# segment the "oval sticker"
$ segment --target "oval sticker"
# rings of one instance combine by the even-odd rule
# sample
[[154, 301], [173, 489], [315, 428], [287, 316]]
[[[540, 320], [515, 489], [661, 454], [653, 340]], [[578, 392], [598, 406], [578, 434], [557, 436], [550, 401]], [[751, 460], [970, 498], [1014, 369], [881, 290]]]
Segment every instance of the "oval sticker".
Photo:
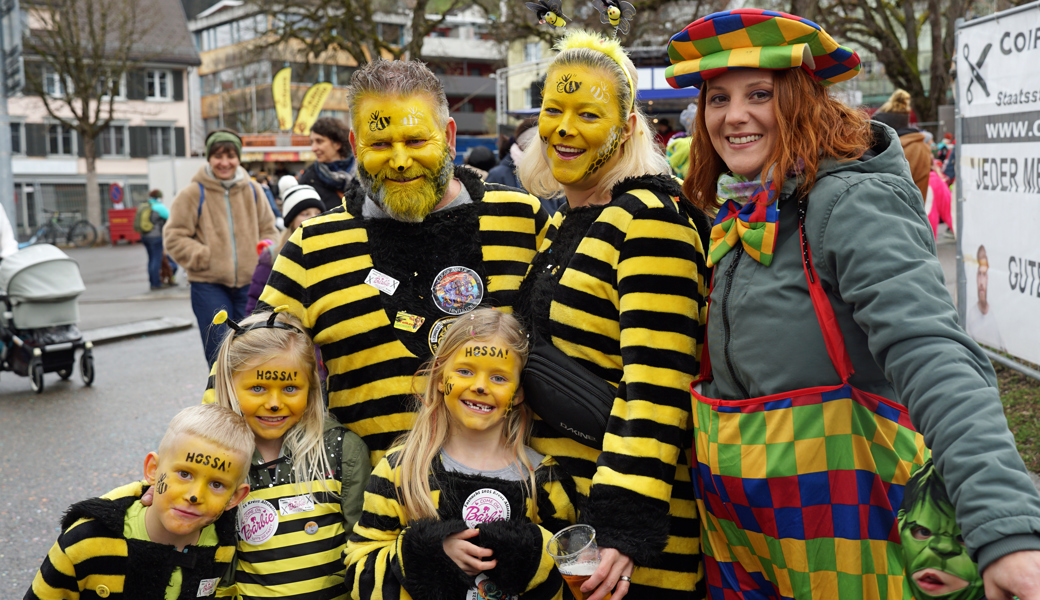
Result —
[[431, 289], [433, 301], [440, 310], [450, 315], [460, 315], [470, 311], [479, 306], [483, 299], [484, 285], [476, 271], [460, 266], [454, 266], [442, 270], [434, 279]]
[[251, 545], [261, 545], [274, 536], [278, 526], [278, 515], [273, 505], [262, 499], [252, 499], [242, 503], [239, 507], [237, 518], [237, 526], [241, 540]]
[[510, 518], [511, 510], [508, 500], [502, 493], [497, 490], [489, 488], [483, 488], [472, 493], [464, 502], [462, 518], [470, 529], [478, 524], [500, 520], [506, 520]]

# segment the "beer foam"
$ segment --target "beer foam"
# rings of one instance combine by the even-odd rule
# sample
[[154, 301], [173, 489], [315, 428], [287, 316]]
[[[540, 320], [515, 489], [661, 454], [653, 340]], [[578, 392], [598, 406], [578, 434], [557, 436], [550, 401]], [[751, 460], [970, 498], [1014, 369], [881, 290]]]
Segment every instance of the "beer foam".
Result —
[[573, 576], [583, 576], [587, 577], [592, 575], [599, 566], [599, 562], [583, 562], [559, 568], [561, 574]]

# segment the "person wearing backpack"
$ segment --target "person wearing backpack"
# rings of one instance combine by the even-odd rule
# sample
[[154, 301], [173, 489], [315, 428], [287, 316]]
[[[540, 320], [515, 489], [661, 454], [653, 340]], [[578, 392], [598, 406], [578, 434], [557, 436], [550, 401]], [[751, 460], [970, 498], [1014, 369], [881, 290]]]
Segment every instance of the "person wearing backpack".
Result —
[[[169, 210], [162, 202], [162, 192], [154, 188], [149, 194], [148, 201], [138, 206], [134, 221], [134, 230], [140, 234], [141, 240], [146, 249], [148, 258], [147, 267], [151, 291], [162, 289], [161, 268], [164, 254], [163, 243], [163, 228], [169, 217]], [[172, 258], [168, 258], [175, 275], [178, 267]]]

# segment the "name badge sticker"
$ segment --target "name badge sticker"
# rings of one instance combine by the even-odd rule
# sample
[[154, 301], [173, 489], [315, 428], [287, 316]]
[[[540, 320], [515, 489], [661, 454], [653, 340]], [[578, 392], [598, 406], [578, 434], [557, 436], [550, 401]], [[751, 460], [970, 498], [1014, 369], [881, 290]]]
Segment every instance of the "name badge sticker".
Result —
[[295, 497], [279, 499], [280, 516], [287, 516], [300, 513], [313, 511], [315, 508], [313, 500], [309, 495], [303, 495]]
[[415, 333], [423, 325], [425, 318], [421, 316], [408, 313], [404, 311], [398, 311], [395, 318], [394, 328], [395, 328]]
[[197, 597], [206, 597], [214, 594], [221, 578], [213, 578], [211, 579], [201, 579], [198, 590]]
[[507, 499], [500, 491], [490, 488], [483, 488], [472, 493], [464, 502], [462, 518], [470, 529], [481, 523], [503, 520], [509, 520], [511, 512], [511, 508]]
[[252, 499], [240, 504], [237, 519], [237, 523], [240, 539], [251, 545], [261, 545], [273, 537], [278, 527], [278, 515], [273, 505], [262, 499]]
[[373, 268], [370, 271], [365, 280], [365, 283], [389, 295], [393, 295], [399, 285], [399, 281], [388, 275], [380, 272]]

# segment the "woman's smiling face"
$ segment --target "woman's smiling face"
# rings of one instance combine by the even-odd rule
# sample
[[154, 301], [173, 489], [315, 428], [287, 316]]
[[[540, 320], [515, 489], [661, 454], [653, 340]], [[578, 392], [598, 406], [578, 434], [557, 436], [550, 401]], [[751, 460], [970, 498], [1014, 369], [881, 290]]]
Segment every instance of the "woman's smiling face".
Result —
[[578, 66], [562, 66], [554, 69], [549, 73], [538, 125], [540, 136], [546, 147], [546, 159], [555, 179], [567, 188], [588, 189], [597, 185], [604, 173], [609, 172], [616, 160], [619, 148], [626, 138], [625, 125], [617, 100], [617, 85], [605, 71]]
[[714, 148], [731, 172], [744, 176], [750, 180], [758, 177], [778, 143], [778, 131], [773, 71], [750, 69], [737, 69], [708, 80], [701, 93], [705, 95], [705, 125]]

